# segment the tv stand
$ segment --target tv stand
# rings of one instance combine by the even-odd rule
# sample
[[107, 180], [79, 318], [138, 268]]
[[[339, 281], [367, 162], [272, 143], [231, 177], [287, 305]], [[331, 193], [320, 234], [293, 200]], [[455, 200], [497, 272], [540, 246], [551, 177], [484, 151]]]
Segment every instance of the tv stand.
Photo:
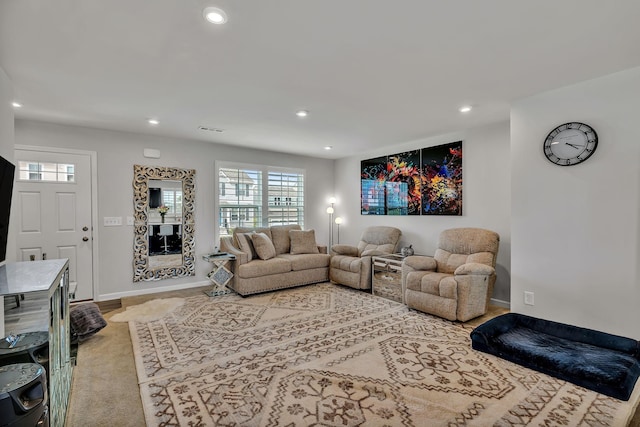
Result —
[[50, 423], [52, 427], [64, 426], [67, 407], [70, 391], [73, 365], [71, 361], [70, 346], [69, 301], [69, 263], [67, 259], [57, 259], [41, 261], [8, 263], [0, 268], [0, 296], [4, 296], [37, 292], [46, 292], [49, 299], [49, 326], [48, 330], [49, 346], [49, 376], [50, 382], [48, 386], [49, 394]]

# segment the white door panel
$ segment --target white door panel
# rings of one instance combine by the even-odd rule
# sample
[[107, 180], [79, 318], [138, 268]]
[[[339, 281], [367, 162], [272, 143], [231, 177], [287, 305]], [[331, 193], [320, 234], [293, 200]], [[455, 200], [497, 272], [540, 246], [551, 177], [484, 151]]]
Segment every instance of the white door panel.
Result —
[[[69, 266], [70, 282], [76, 285], [75, 300], [93, 299], [93, 278], [91, 208], [91, 160], [89, 155], [60, 153], [22, 149], [15, 149], [16, 179], [15, 190], [18, 209], [16, 213], [19, 224], [17, 240], [18, 259], [24, 261], [46, 259], [69, 258]], [[20, 161], [74, 164], [73, 182], [43, 181], [28, 178], [31, 174], [24, 172], [20, 175]]]

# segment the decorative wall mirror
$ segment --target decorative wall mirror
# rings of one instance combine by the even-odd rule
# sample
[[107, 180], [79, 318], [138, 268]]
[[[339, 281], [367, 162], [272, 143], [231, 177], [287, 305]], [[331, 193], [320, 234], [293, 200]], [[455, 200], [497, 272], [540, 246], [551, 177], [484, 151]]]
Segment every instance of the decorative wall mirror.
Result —
[[194, 242], [194, 192], [195, 170], [164, 167], [134, 165], [134, 269], [133, 282], [147, 281], [195, 275]]

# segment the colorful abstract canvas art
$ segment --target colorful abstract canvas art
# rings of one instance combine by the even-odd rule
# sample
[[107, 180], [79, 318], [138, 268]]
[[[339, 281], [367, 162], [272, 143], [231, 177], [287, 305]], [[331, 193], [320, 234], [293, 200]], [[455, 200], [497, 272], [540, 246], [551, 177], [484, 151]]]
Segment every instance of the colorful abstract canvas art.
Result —
[[387, 178], [387, 156], [361, 161], [361, 214], [366, 215], [385, 215], [386, 212], [385, 207], [385, 185]]
[[420, 191], [421, 184], [420, 173], [420, 150], [415, 150], [388, 156], [387, 166], [386, 201], [386, 215], [420, 215], [421, 192]]
[[361, 163], [361, 214], [366, 215], [462, 215], [462, 140], [453, 143], [364, 160]]
[[422, 175], [424, 182], [422, 193], [422, 215], [462, 215], [462, 141], [452, 143], [422, 149]]

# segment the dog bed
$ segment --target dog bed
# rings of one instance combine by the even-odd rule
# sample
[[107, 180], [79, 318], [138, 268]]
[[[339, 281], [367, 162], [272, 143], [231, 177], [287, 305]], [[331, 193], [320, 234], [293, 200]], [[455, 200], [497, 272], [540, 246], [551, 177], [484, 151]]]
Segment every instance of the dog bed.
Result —
[[488, 353], [532, 369], [621, 400], [628, 401], [640, 372], [640, 342], [632, 339], [515, 313], [508, 313], [490, 320], [471, 331], [472, 348]]

